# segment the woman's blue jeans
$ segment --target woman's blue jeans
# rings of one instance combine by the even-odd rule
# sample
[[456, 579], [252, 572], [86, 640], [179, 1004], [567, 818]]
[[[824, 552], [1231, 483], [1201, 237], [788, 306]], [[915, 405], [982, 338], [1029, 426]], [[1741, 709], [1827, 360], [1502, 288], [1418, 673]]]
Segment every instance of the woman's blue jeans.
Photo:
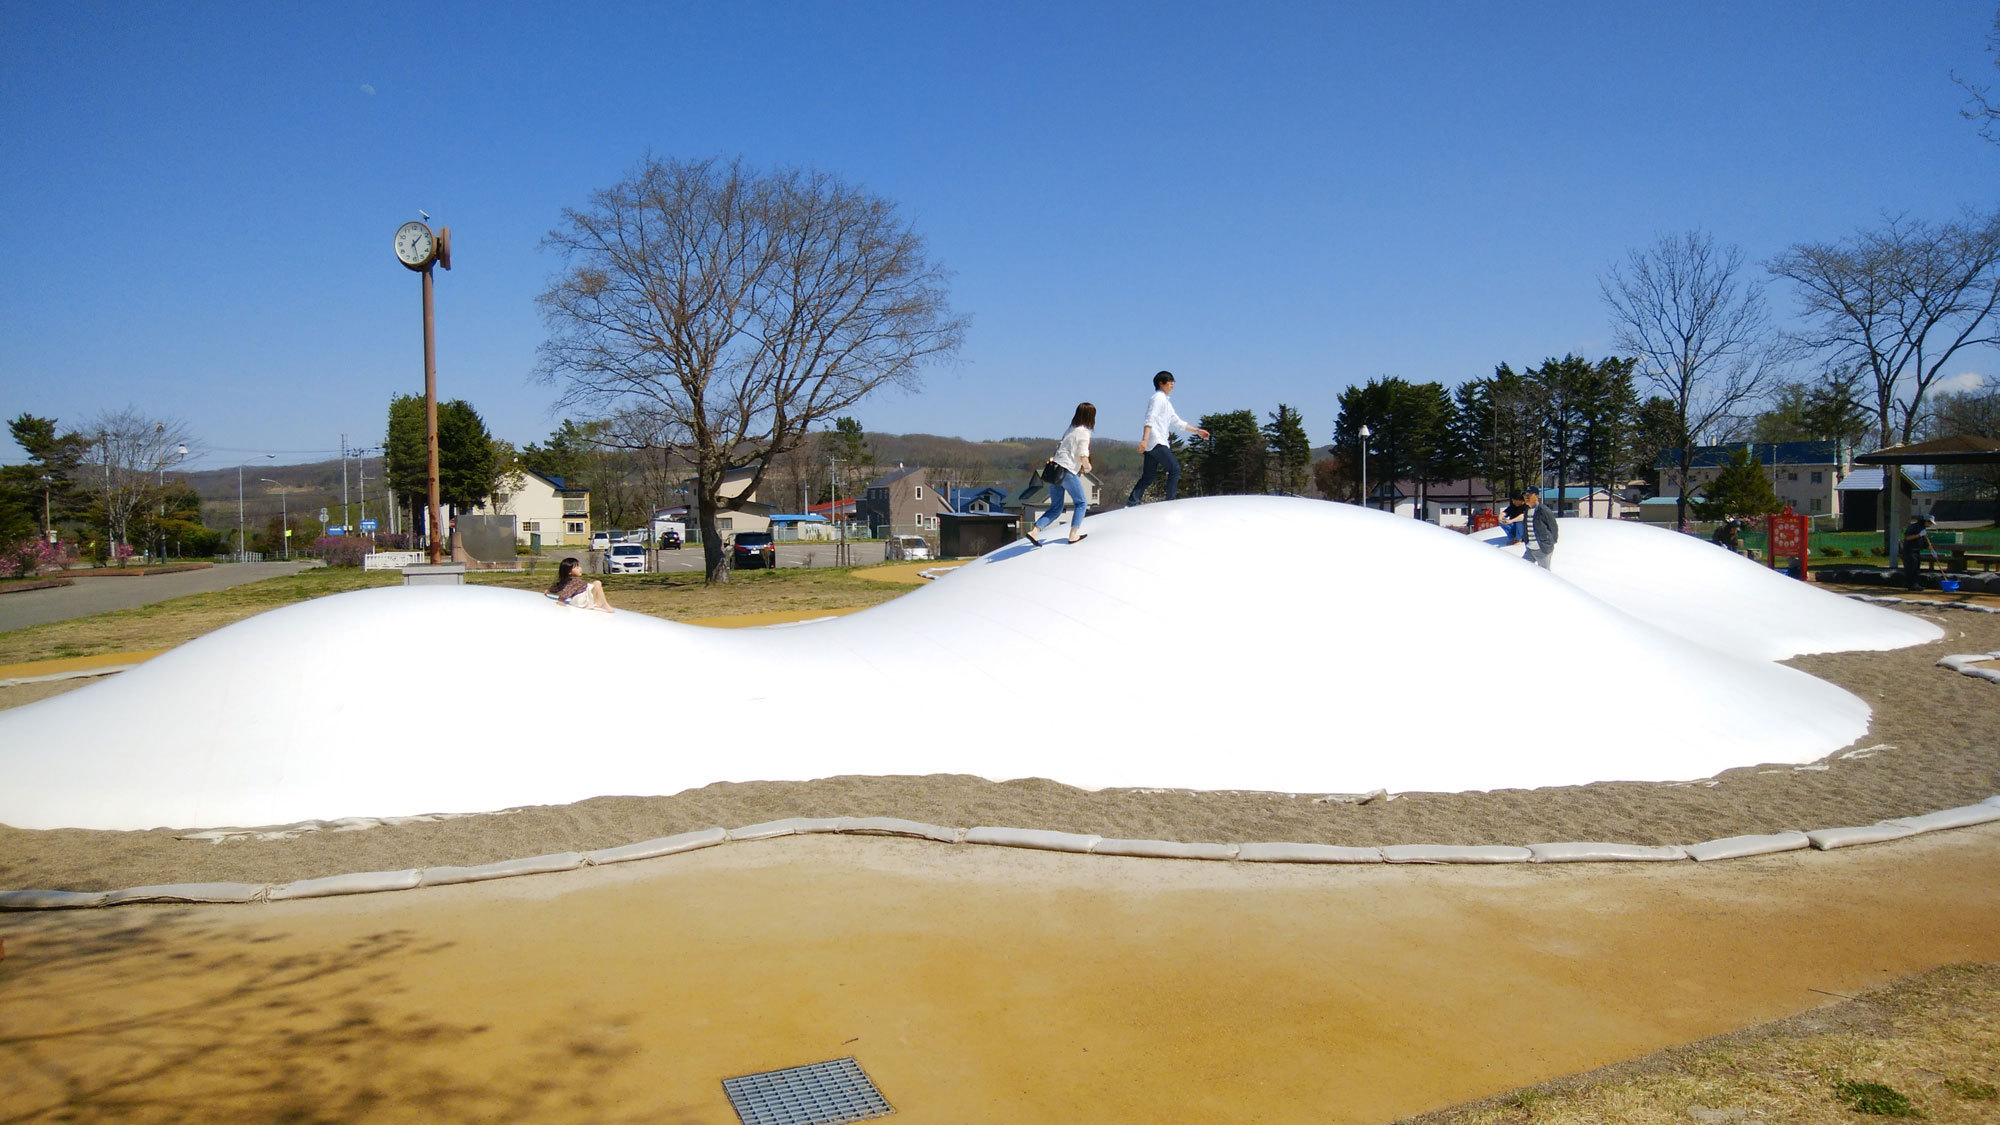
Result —
[[1039, 529], [1049, 527], [1060, 515], [1063, 508], [1063, 493], [1067, 493], [1073, 512], [1071, 523], [1072, 530], [1080, 528], [1083, 524], [1087, 508], [1084, 489], [1078, 473], [1065, 471], [1061, 484], [1050, 487], [1050, 505], [1048, 511], [1036, 521], [1034, 526]]

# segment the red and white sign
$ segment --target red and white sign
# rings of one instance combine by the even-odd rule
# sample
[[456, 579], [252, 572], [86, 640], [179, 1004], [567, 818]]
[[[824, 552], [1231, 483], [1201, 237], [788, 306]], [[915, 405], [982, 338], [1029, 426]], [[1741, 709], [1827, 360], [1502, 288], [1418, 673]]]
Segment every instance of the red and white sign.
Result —
[[1809, 547], [1809, 517], [1795, 514], [1788, 508], [1784, 513], [1768, 517], [1769, 548], [1768, 553], [1772, 566], [1776, 568], [1779, 558], [1799, 559], [1801, 576], [1806, 572]]

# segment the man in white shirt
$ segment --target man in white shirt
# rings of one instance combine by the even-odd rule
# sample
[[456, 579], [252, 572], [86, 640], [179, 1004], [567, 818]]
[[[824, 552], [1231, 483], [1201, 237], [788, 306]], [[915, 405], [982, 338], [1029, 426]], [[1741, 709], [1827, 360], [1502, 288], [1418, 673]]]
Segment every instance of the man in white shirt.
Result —
[[1144, 459], [1142, 474], [1128, 498], [1127, 507], [1138, 506], [1149, 486], [1164, 472], [1166, 479], [1166, 500], [1176, 500], [1180, 468], [1168, 442], [1169, 435], [1175, 428], [1208, 439], [1209, 432], [1186, 423], [1171, 406], [1169, 399], [1175, 385], [1173, 373], [1161, 370], [1153, 377], [1154, 393], [1149, 401], [1140, 446]]

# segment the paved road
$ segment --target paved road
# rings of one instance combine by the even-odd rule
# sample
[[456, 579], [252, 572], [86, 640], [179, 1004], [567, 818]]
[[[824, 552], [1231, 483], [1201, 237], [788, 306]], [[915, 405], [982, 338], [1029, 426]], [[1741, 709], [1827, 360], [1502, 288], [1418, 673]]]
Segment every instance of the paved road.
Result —
[[199, 570], [149, 576], [77, 578], [71, 586], [0, 595], [0, 632], [122, 609], [133, 608], [187, 595], [215, 591], [251, 582], [292, 574], [315, 564], [305, 561], [226, 564]]

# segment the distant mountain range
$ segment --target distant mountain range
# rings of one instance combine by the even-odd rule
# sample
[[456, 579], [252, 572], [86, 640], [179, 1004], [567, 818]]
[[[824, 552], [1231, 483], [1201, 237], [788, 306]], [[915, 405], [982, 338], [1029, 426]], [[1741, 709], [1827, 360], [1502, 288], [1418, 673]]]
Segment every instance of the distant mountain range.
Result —
[[[280, 490], [284, 492], [282, 508], [294, 514], [305, 512], [317, 517], [320, 507], [329, 509], [330, 522], [339, 523], [343, 492], [340, 459], [293, 465], [262, 465], [246, 461], [241, 472], [244, 521], [259, 526], [281, 511]], [[233, 467], [177, 473], [169, 469], [168, 477], [183, 476], [201, 497], [204, 522], [211, 528], [233, 527], [237, 519], [239, 470]], [[366, 517], [380, 520], [383, 531], [388, 529], [382, 458], [348, 459], [346, 496], [355, 522], [362, 518], [361, 501], [366, 497]], [[279, 483], [266, 483], [264, 477]]]

